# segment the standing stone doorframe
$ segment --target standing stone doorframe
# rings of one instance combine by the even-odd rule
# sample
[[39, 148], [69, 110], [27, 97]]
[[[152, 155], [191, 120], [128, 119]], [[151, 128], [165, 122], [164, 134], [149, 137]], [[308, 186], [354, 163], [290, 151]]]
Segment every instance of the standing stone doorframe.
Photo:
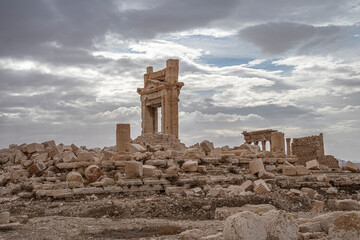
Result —
[[166, 61], [166, 68], [156, 72], [153, 72], [153, 67], [148, 67], [146, 72], [144, 75], [144, 88], [138, 88], [137, 91], [140, 96], [141, 100], [142, 134], [158, 132], [158, 108], [161, 107], [161, 132], [164, 134], [170, 134], [175, 135], [178, 139], [179, 133], [178, 106], [180, 90], [184, 86], [184, 82], [178, 82], [179, 60], [175, 59], [170, 59]]

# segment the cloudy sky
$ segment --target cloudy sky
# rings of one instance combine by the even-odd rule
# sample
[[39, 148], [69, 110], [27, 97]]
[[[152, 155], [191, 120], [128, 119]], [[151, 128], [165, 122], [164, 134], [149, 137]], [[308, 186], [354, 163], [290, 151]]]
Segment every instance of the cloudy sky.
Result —
[[115, 123], [131, 123], [132, 138], [140, 135], [140, 100], [135, 88], [143, 86], [143, 76], [147, 66], [154, 66], [154, 71], [164, 68], [166, 59], [175, 58], [180, 59], [180, 73], [179, 80], [185, 83], [180, 96], [180, 139], [188, 145], [207, 139], [214, 142], [216, 146], [238, 146], [244, 142], [241, 132], [269, 128], [276, 129], [285, 133], [286, 137], [300, 137], [324, 133], [325, 152], [341, 159], [360, 162], [358, 151], [360, 142], [360, 0], [252, 0], [103, 0], [0, 0], [0, 149], [12, 143], [16, 144], [38, 142], [53, 139], [58, 143], [103, 147], [115, 144]]

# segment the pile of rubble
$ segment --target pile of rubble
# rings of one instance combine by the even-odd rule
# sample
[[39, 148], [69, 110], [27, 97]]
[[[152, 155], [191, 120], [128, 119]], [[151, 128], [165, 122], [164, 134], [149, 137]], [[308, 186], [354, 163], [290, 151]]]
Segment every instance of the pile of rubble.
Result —
[[[239, 198], [276, 193], [280, 196], [288, 196], [307, 200], [316, 216], [302, 219], [299, 215], [294, 221], [292, 214], [274, 208], [281, 203], [275, 203], [270, 207], [265, 205], [266, 213], [261, 206], [249, 208], [238, 206], [216, 208], [214, 215], [216, 219], [224, 221], [224, 232], [203, 239], [267, 239], [298, 239], [294, 237], [300, 235], [305, 239], [312, 239], [316, 237], [359, 234], [359, 225], [351, 225], [348, 230], [344, 230], [341, 224], [349, 219], [359, 219], [360, 181], [360, 172], [356, 164], [348, 162], [344, 169], [331, 169], [322, 165], [316, 160], [307, 161], [305, 166], [298, 164], [296, 156], [278, 157], [267, 151], [262, 151], [258, 146], [246, 144], [233, 148], [226, 147], [216, 148], [210, 141], [204, 141], [188, 148], [172, 135], [153, 135], [146, 134], [131, 142], [131, 152], [125, 153], [116, 151], [116, 147], [94, 148], [79, 147], [74, 145], [57, 144], [53, 141], [9, 146], [9, 148], [0, 150], [0, 198], [15, 197], [21, 199], [75, 199], [87, 196], [130, 195], [137, 196], [142, 195], [163, 194], [173, 198], [183, 197], [216, 199]], [[0, 214], [0, 229], [16, 228], [20, 225], [9, 220], [7, 209], [3, 209], [5, 213]], [[200, 230], [180, 234], [182, 239], [201, 239], [185, 237], [200, 234]], [[288, 236], [277, 238], [273, 236]]]

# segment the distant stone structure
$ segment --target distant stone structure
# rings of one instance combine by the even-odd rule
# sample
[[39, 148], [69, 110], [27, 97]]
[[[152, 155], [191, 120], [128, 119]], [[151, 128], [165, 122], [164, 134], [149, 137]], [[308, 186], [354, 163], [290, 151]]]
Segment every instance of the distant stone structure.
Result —
[[265, 129], [267, 130], [262, 130], [249, 132], [245, 131], [242, 133], [244, 136], [245, 141], [248, 145], [253, 143], [257, 146], [259, 142], [261, 142], [263, 151], [266, 151], [266, 142], [270, 142], [270, 152], [275, 153], [279, 155], [285, 155], [285, 146], [284, 133], [278, 132], [277, 130], [269, 129]]
[[325, 155], [324, 150], [323, 133], [318, 134], [320, 135], [311, 136], [300, 138], [293, 138], [293, 141], [291, 145], [292, 153], [298, 157], [298, 162], [303, 165], [307, 162], [314, 159], [318, 160], [319, 164], [325, 165], [331, 168], [339, 168], [338, 162], [333, 156], [329, 155]]
[[158, 108], [161, 107], [161, 132], [164, 134], [170, 134], [174, 135], [178, 138], [179, 134], [178, 113], [178, 106], [180, 90], [184, 86], [184, 82], [178, 82], [179, 60], [173, 59], [166, 60], [166, 68], [156, 72], [153, 72], [153, 67], [148, 67], [145, 75], [144, 73], [144, 88], [138, 88], [137, 91], [141, 98], [141, 106], [142, 114], [141, 112], [142, 124], [142, 134], [158, 132]]

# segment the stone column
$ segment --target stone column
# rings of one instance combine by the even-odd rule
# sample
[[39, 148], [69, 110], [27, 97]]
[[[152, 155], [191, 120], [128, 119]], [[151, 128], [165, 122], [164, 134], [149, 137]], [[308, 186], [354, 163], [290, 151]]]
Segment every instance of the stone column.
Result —
[[130, 124], [117, 124], [116, 129], [116, 151], [119, 152], [130, 152], [130, 140], [131, 142], [130, 133]]
[[271, 135], [271, 152], [274, 153], [279, 153], [285, 155], [285, 148], [284, 133], [278, 132], [272, 132]]
[[288, 156], [292, 155], [291, 151], [291, 147], [290, 142], [291, 142], [291, 138], [286, 138], [287, 152], [287, 156]]
[[262, 140], [264, 141], [261, 141], [262, 145], [262, 150], [265, 151], [266, 151], [266, 140]]

